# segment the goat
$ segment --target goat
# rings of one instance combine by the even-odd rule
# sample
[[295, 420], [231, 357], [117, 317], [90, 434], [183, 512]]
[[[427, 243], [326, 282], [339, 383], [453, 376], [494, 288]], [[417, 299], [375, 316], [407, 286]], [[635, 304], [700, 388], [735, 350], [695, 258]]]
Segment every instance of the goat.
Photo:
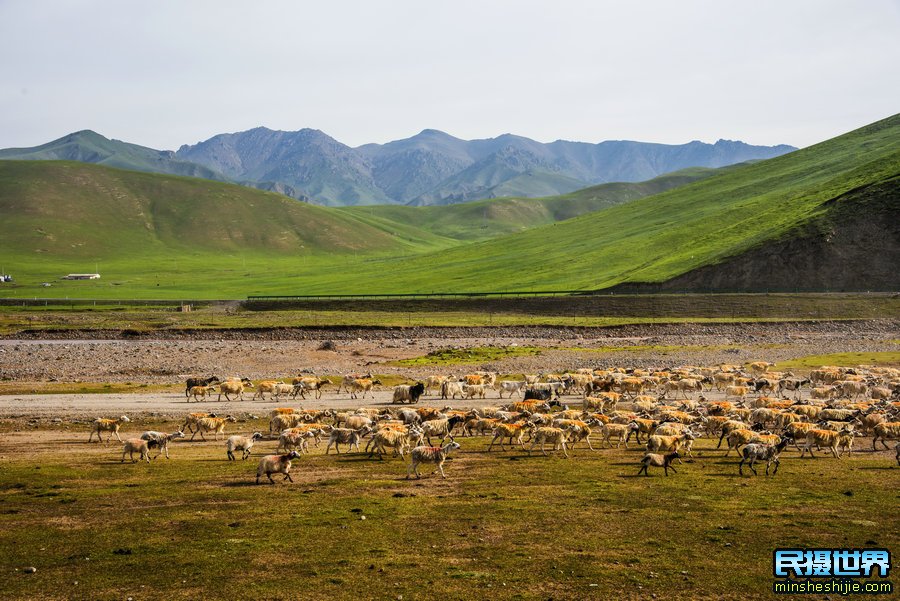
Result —
[[206, 398], [207, 396], [211, 396], [214, 391], [214, 386], [210, 385], [205, 386], [192, 386], [189, 390], [189, 397], [193, 397], [195, 401], [200, 399], [197, 398]]
[[452, 441], [440, 447], [426, 446], [420, 446], [416, 447], [410, 452], [411, 462], [407, 472], [406, 478], [409, 479], [411, 473], [415, 473], [417, 479], [421, 477], [418, 470], [419, 463], [435, 463], [440, 473], [442, 478], [447, 478], [442, 468], [443, 464], [450, 452], [460, 448], [459, 444]]
[[813, 429], [808, 432], [805, 445], [801, 452], [801, 458], [808, 451], [811, 457], [815, 457], [812, 451], [812, 446], [822, 447], [831, 450], [835, 458], [839, 458], [841, 454], [837, 452], [838, 447], [852, 447], [852, 443], [854, 436], [853, 431], [848, 428], [844, 428], [839, 431]]
[[256, 400], [257, 396], [261, 400], [265, 401], [264, 395], [267, 391], [274, 398], [277, 385], [282, 383], [275, 380], [265, 380], [260, 382], [256, 386], [256, 391], [251, 399], [252, 400]]
[[184, 431], [177, 431], [170, 434], [154, 431], [146, 431], [139, 436], [143, 440], [148, 441], [148, 448], [159, 447], [159, 451], [157, 455], [154, 459], [164, 452], [167, 459], [169, 460], [168, 445], [172, 440], [185, 437]]
[[463, 390], [463, 383], [447, 380], [442, 383], [441, 388], [441, 399], [455, 399], [458, 394], [461, 398], [465, 398], [465, 394]]
[[463, 387], [463, 391], [466, 399], [473, 399], [477, 396], [479, 398], [484, 399], [486, 396], [486, 384], [464, 384]]
[[196, 422], [197, 429], [192, 435], [191, 440], [193, 440], [197, 433], [201, 433], [201, 437], [205, 442], [205, 432], [210, 431], [215, 433], [215, 440], [218, 440], [219, 433], [224, 435], [225, 425], [229, 422], [235, 423], [238, 421], [233, 416], [229, 415], [223, 418], [215, 417], [207, 417], [201, 418]]
[[350, 399], [357, 399], [357, 393], [361, 391], [363, 400], [365, 397], [366, 393], [372, 391], [374, 386], [383, 384], [379, 379], [370, 379], [366, 378], [364, 379], [358, 379], [353, 381], [349, 386], [350, 394]]
[[186, 417], [185, 421], [179, 429], [179, 430], [184, 431], [186, 430], [193, 433], [198, 421], [203, 418], [208, 417], [216, 417], [216, 414], [212, 413], [196, 412], [194, 413], [189, 413]]
[[499, 386], [498, 390], [501, 400], [505, 391], [509, 393], [510, 399], [514, 393], [518, 396], [522, 396], [522, 391], [527, 383], [524, 380], [520, 381], [502, 380], [498, 382]]
[[325, 454], [327, 455], [332, 445], [336, 448], [336, 453], [340, 453], [339, 448], [339, 444], [348, 444], [351, 450], [355, 446], [358, 452], [360, 452], [359, 442], [363, 436], [369, 433], [370, 430], [368, 426], [364, 426], [360, 431], [348, 428], [336, 428], [332, 429]]
[[628, 439], [633, 432], [638, 443], [641, 443], [640, 436], [642, 434], [647, 434], [648, 437], [655, 433], [656, 428], [660, 425], [660, 422], [656, 420], [645, 419], [641, 418], [637, 418], [630, 421], [638, 427], [633, 429], [628, 434]]
[[567, 439], [571, 432], [571, 427], [564, 430], [560, 428], [548, 427], [538, 427], [533, 430], [532, 444], [526, 451], [530, 454], [537, 444], [541, 443], [541, 451], [546, 457], [545, 443], [552, 442], [554, 446], [553, 451], [561, 447], [565, 457], [569, 458], [566, 446]]
[[343, 376], [337, 391], [338, 395], [345, 387], [349, 391], [352, 384], [355, 380], [367, 379], [371, 379], [373, 377], [371, 373], [365, 374], [348, 374]]
[[725, 456], [729, 455], [731, 450], [733, 449], [737, 452], [739, 451], [739, 447], [749, 444], [750, 442], [756, 434], [754, 431], [746, 428], [739, 428], [731, 431], [726, 437], [727, 447]]
[[305, 399], [305, 391], [314, 391], [314, 397], [317, 399], [321, 398], [323, 386], [333, 384], [328, 378], [310, 377], [299, 377], [292, 380], [293, 389], [291, 393], [294, 398], [298, 394]]
[[404, 457], [404, 450], [412, 441], [420, 441], [422, 436], [422, 431], [416, 428], [412, 428], [408, 431], [385, 429], [378, 430], [371, 441], [372, 449], [370, 456], [377, 451], [381, 460], [386, 448], [392, 448], [395, 454]]
[[392, 403], [397, 404], [405, 402], [414, 403], [418, 403], [420, 398], [424, 394], [425, 388], [425, 384], [421, 382], [418, 382], [413, 385], [399, 385], [394, 388]]
[[483, 435], [487, 432], [492, 431], [501, 423], [499, 419], [495, 418], [490, 418], [474, 417], [468, 419], [463, 426], [463, 434], [469, 436], [473, 436], [477, 434]]
[[95, 432], [98, 437], [98, 442], [102, 442], [102, 432], [105, 431], [111, 432], [106, 442], [109, 443], [113, 435], [115, 435], [118, 441], [123, 442], [119, 436], [119, 429], [122, 424], [130, 421], [128, 417], [123, 415], [116, 419], [111, 419], [99, 418], [95, 419], [92, 425], [92, 430], [89, 436], [89, 443], [90, 443]]
[[227, 401], [231, 402], [230, 394], [234, 394], [238, 395], [238, 400], [243, 400], [243, 393], [246, 388], [252, 388], [253, 386], [252, 382], [247, 378], [243, 378], [240, 380], [228, 380], [219, 384], [219, 393], [217, 401], [220, 401], [223, 394], [225, 395]]
[[442, 384], [450, 378], [447, 376], [435, 376], [433, 375], [426, 378], [424, 384], [424, 389], [423, 394], [428, 395], [432, 389], [436, 389], [440, 391]]
[[774, 445], [770, 444], [751, 443], [745, 446], [742, 450], [742, 458], [739, 464], [739, 473], [743, 476], [742, 467], [746, 461], [754, 475], [758, 475], [754, 467], [754, 461], [766, 461], [766, 474], [768, 477], [770, 465], [774, 462], [775, 466], [773, 473], [773, 477], [777, 473], [779, 465], [779, 457], [789, 443], [789, 439], [785, 438]]
[[510, 445], [514, 444], [513, 440], [524, 448], [523, 436], [525, 432], [525, 426], [521, 423], [500, 423], [492, 430], [493, 437], [487, 452], [490, 452], [494, 443], [499, 440], [499, 445], [502, 452], [503, 449], [503, 439], [508, 437]]
[[891, 439], [896, 439], [900, 438], [900, 422], [884, 422], [874, 426], [873, 431], [873, 450], [876, 450], [876, 441], [880, 438], [885, 449], [889, 449], [885, 441]]
[[269, 426], [269, 433], [279, 432], [284, 430], [295, 427], [300, 424], [305, 422], [304, 415], [299, 413], [283, 413], [274, 416], [270, 419]]
[[632, 432], [640, 427], [636, 424], [632, 423], [626, 424], [622, 424], [606, 423], [602, 428], [601, 433], [605, 442], [611, 447], [611, 438], [616, 438], [618, 441], [616, 447], [617, 449], [624, 442], [626, 450], [628, 440]]
[[212, 384], [216, 384], [220, 383], [220, 379], [216, 376], [212, 376], [208, 378], [191, 377], [186, 380], [185, 396], [188, 397], [192, 392], [191, 388], [198, 387], [208, 387]]
[[671, 463], [676, 459], [681, 458], [677, 450], [673, 452], [665, 455], [663, 455], [652, 453], [648, 453], [642, 458], [641, 463], [642, 466], [637, 475], [643, 473], [647, 476], [649, 476], [648, 467], [651, 466], [664, 468], [666, 477], [668, 474], [668, 470], [671, 469], [675, 474], [677, 471]]
[[570, 448], [574, 449], [576, 444], [583, 440], [587, 443], [588, 448], [594, 452], [590, 439], [592, 432], [590, 425], [596, 425], [600, 423], [592, 419], [590, 424], [581, 420], [571, 419], [554, 419], [551, 424], [554, 427], [568, 429], [570, 433]]
[[456, 424], [464, 421], [464, 418], [457, 416], [434, 420], [425, 421], [421, 425], [424, 434], [429, 445], [431, 445], [430, 436], [441, 435], [441, 440], [440, 444], [443, 445], [444, 440], [448, 437], [453, 441], [452, 431]]
[[679, 435], [669, 436], [655, 435], [649, 437], [646, 447], [648, 452], [663, 451], [678, 451], [689, 441], [693, 441], [695, 438], [689, 430]]
[[279, 399], [283, 395], [291, 395], [294, 390], [294, 385], [281, 382], [277, 382], [275, 386], [273, 392], [273, 399]]

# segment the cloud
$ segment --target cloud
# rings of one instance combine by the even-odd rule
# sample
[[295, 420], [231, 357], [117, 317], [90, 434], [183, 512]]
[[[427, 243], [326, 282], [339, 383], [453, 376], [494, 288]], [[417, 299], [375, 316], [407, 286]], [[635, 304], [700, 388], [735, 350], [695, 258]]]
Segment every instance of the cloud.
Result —
[[891, 76], [900, 52], [897, 4], [874, 0], [862, 11], [856, 3], [821, 1], [730, 3], [709, 1], [624, 3], [587, 1], [397, 2], [180, 2], [126, 3], [110, 0], [39, 3], [15, 0], [0, 4], [0, 50], [7, 58], [0, 68], [0, 147], [36, 145], [78, 129], [89, 128], [108, 136], [158, 148], [173, 148], [221, 133], [263, 125], [276, 129], [318, 128], [351, 145], [397, 139], [431, 126], [464, 138], [491, 137], [508, 131], [546, 141], [559, 138], [597, 142], [609, 138], [673, 143], [724, 137], [760, 144], [810, 144], [894, 113], [900, 82]]

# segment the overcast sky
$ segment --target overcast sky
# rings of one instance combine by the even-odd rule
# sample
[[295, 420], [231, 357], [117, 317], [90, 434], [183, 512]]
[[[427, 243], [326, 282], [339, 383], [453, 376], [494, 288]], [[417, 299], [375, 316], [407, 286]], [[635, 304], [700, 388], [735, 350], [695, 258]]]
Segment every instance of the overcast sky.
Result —
[[900, 112], [900, 0], [757, 0], [749, 1], [451, 0], [271, 1], [177, 0], [0, 0], [0, 148], [38, 145], [80, 129], [92, 129], [108, 137], [168, 150], [222, 133], [262, 126], [283, 130], [316, 128], [351, 146], [407, 137], [429, 127], [466, 139], [493, 137], [508, 132], [542, 141], [626, 139], [677, 144], [695, 140], [739, 139], [756, 144], [808, 145]]

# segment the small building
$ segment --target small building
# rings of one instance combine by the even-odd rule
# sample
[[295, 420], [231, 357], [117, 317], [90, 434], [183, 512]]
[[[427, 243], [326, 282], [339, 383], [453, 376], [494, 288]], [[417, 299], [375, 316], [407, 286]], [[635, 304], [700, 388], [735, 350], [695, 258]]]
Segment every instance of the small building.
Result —
[[60, 279], [67, 280], [89, 280], [98, 279], [101, 277], [100, 274], [94, 273], [88, 274], [69, 274]]

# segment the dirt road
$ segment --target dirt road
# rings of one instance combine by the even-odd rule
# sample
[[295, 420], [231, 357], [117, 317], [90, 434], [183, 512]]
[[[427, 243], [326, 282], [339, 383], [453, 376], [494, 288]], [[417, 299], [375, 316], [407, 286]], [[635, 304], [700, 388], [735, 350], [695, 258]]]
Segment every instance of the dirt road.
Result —
[[[353, 409], [363, 406], [391, 406], [392, 390], [381, 390], [367, 395], [366, 399], [350, 399], [349, 394], [325, 394], [319, 401], [310, 397], [306, 400], [285, 398], [274, 402], [267, 397], [265, 401], [251, 401], [252, 392], [245, 395], [245, 401], [208, 400], [199, 402], [188, 402], [183, 395], [168, 393], [88, 394], [60, 394], [8, 395], [0, 397], [0, 418], [20, 419], [27, 418], [50, 419], [56, 417], [79, 420], [113, 416], [142, 414], [164, 418], [181, 416], [189, 412], [213, 412], [221, 415], [228, 414], [244, 417], [248, 415], [265, 416], [275, 407], [287, 407]], [[420, 405], [440, 404], [441, 406], [464, 407], [473, 405], [458, 399], [454, 401], [440, 401], [439, 397], [432, 396], [421, 399]], [[496, 392], [491, 396], [496, 399]]]

